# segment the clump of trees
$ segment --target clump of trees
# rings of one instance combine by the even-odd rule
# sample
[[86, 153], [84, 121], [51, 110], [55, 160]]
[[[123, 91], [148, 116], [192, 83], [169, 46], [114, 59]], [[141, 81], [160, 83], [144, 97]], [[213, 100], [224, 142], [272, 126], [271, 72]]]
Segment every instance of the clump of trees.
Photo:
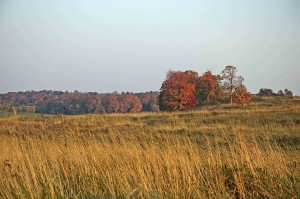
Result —
[[287, 89], [285, 89], [284, 92], [284, 96], [291, 98], [293, 98], [293, 94], [292, 91], [291, 91]]
[[293, 92], [288, 89], [284, 89], [284, 91], [280, 90], [276, 93], [274, 93], [272, 89], [265, 88], [261, 88], [258, 94], [256, 95], [261, 96], [280, 96], [284, 97], [293, 98]]
[[228, 97], [231, 103], [235, 102], [244, 106], [251, 101], [252, 97], [251, 93], [247, 91], [246, 87], [243, 84], [244, 79], [242, 76], [238, 76], [236, 67], [232, 66], [226, 66], [220, 75], [214, 75], [212, 71], [208, 71], [199, 76], [197, 72], [193, 71], [168, 71], [166, 78], [161, 87], [161, 91], [159, 97], [159, 105], [161, 110], [173, 111], [178, 110], [177, 111], [194, 109], [197, 106], [204, 102], [208, 102], [212, 99], [221, 101]]
[[261, 88], [258, 94], [256, 95], [263, 96], [275, 96], [276, 95], [273, 91], [272, 89], [265, 88]]

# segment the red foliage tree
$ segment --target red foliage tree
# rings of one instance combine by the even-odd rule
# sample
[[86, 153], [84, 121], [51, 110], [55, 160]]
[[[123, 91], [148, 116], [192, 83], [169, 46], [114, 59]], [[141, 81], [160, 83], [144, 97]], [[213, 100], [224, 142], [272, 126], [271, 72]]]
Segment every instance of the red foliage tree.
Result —
[[218, 83], [217, 78], [217, 76], [213, 75], [211, 71], [208, 71], [204, 73], [203, 74], [199, 79], [198, 86], [199, 84], [199, 90], [200, 94], [201, 94], [206, 96], [206, 100], [209, 101], [210, 99], [210, 97], [214, 96]]
[[108, 99], [108, 103], [107, 112], [110, 113], [115, 113], [119, 111], [120, 105], [118, 99], [118, 95], [116, 94], [113, 94], [109, 95]]
[[243, 85], [242, 85], [238, 87], [237, 86], [233, 95], [234, 99], [235, 102], [239, 104], [242, 104], [243, 107], [244, 105], [249, 103], [252, 99], [252, 97], [251, 93], [247, 91], [246, 87]]
[[151, 96], [149, 92], [141, 94], [139, 98], [142, 104], [146, 104], [149, 103], [150, 99], [151, 101]]
[[137, 96], [129, 93], [130, 94], [123, 94], [125, 95], [121, 96], [121, 100], [119, 112], [124, 113], [136, 113], [141, 112], [142, 108], [142, 106], [141, 102]]
[[171, 71], [167, 74], [167, 79], [163, 82], [160, 93], [159, 100], [160, 109], [162, 110], [166, 110], [170, 111], [179, 110], [179, 111], [183, 110], [187, 110], [195, 108], [197, 104], [197, 100], [195, 94], [196, 82], [198, 78], [198, 74], [196, 72], [192, 71], [187, 71], [183, 72], [179, 71], [175, 72]]

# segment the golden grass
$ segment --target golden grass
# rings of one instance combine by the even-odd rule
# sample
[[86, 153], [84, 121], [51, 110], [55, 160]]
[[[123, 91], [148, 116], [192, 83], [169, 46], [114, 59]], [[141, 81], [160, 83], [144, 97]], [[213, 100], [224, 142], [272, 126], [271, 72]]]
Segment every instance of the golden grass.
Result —
[[26, 116], [0, 117], [0, 198], [294, 198], [300, 197], [300, 105], [295, 105], [290, 107], [277, 106], [260, 108], [224, 110], [203, 110], [180, 113], [148, 113], [129, 115], [120, 114], [110, 115], [58, 116]]

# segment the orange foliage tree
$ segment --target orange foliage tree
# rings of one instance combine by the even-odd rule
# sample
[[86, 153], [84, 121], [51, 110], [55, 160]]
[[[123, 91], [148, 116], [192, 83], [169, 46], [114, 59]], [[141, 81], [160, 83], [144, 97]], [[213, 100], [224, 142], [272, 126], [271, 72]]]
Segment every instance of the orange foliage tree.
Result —
[[234, 101], [239, 104], [242, 104], [243, 107], [244, 105], [249, 103], [252, 99], [252, 97], [251, 93], [247, 91], [246, 87], [243, 85], [236, 87], [235, 90], [233, 97], [234, 95]]
[[203, 95], [205, 96], [207, 101], [211, 100], [210, 99], [210, 97], [214, 96], [218, 84], [217, 77], [218, 76], [213, 75], [211, 71], [208, 71], [204, 73], [203, 74], [199, 79], [198, 87], [198, 93], [199, 95]]
[[179, 71], [173, 72], [175, 71], [170, 71], [167, 75], [166, 80], [162, 83], [161, 91], [159, 97], [159, 105], [161, 110], [173, 111], [177, 110], [181, 111], [182, 110], [187, 110], [195, 108], [197, 104], [197, 99], [195, 95], [196, 85], [197, 80], [198, 82], [198, 73], [194, 71], [187, 71], [183, 72]]
[[108, 103], [107, 112], [110, 113], [117, 113], [119, 110], [120, 105], [118, 99], [118, 95], [114, 93], [114, 94], [109, 95], [108, 98]]
[[142, 106], [141, 102], [137, 96], [133, 94], [129, 93], [121, 96], [121, 101], [120, 105], [119, 112], [124, 113], [137, 113], [141, 112], [142, 108]]

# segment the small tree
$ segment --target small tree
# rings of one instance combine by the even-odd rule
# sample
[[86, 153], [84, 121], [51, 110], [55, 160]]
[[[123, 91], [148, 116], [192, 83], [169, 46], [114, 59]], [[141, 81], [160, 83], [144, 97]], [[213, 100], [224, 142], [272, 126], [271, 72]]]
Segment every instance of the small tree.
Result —
[[287, 89], [285, 89], [284, 92], [285, 96], [291, 98], [293, 98], [293, 94], [292, 91], [291, 91]]
[[230, 101], [232, 105], [233, 99], [233, 93], [236, 87], [241, 86], [244, 80], [245, 79], [241, 76], [237, 76], [237, 71], [236, 67], [232, 66], [226, 66], [224, 70], [222, 71], [221, 76], [223, 80], [223, 88], [224, 90], [229, 92], [230, 94]]
[[258, 94], [260, 96], [270, 96], [275, 95], [275, 94], [272, 89], [265, 88], [261, 88]]
[[234, 101], [239, 104], [242, 104], [243, 108], [244, 106], [244, 105], [249, 103], [252, 99], [252, 97], [251, 93], [247, 91], [246, 87], [243, 84], [242, 86], [236, 87], [234, 94]]
[[284, 96], [284, 94], [282, 90], [279, 90], [277, 93], [278, 96]]

